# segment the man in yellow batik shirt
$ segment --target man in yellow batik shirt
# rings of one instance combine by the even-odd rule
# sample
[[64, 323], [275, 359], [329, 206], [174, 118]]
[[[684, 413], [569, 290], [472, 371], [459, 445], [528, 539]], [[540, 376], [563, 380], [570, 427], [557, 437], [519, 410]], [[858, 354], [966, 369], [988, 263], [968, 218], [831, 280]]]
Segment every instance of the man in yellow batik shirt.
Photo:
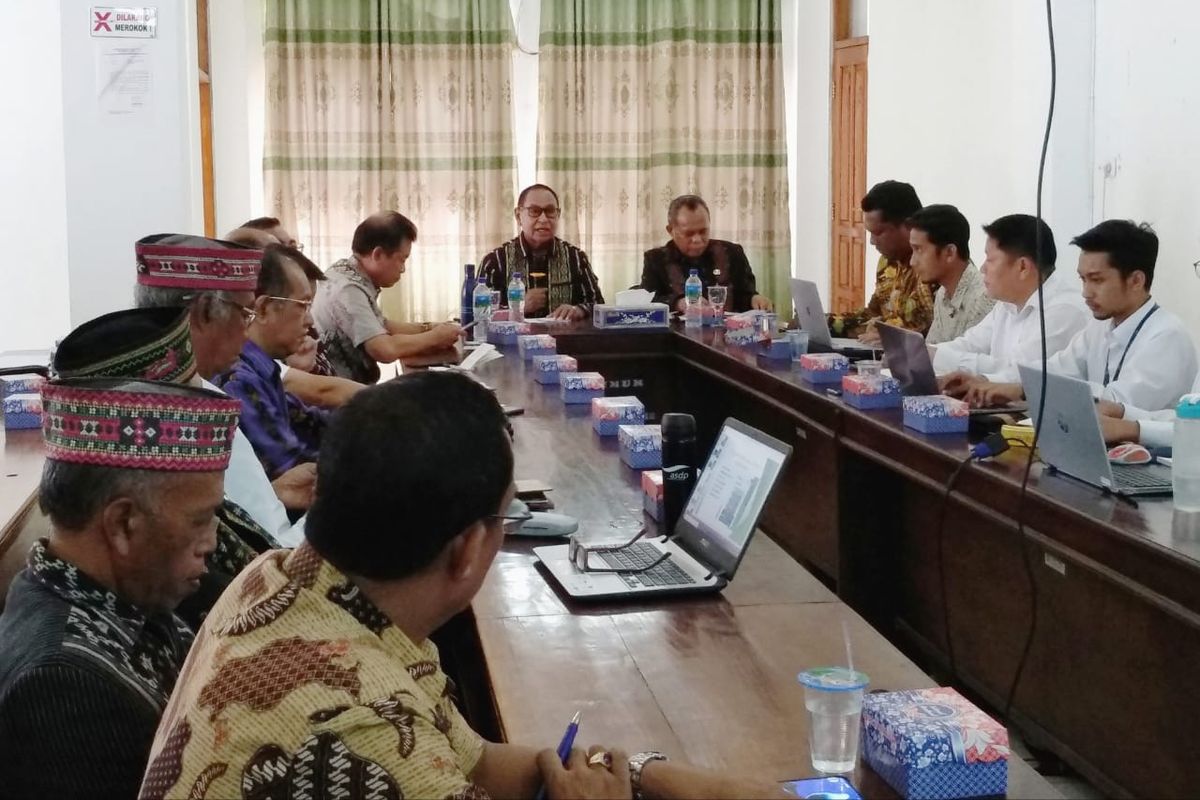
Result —
[[926, 334], [932, 322], [934, 311], [933, 297], [928, 286], [921, 281], [910, 263], [912, 251], [909, 241], [910, 232], [905, 220], [923, 207], [911, 184], [895, 181], [885, 181], [874, 185], [861, 201], [865, 227], [870, 235], [870, 242], [881, 254], [877, 267], [875, 289], [866, 307], [854, 312], [830, 315], [829, 323], [832, 334], [838, 337], [858, 337], [866, 343], [876, 343], [880, 340], [873, 323], [884, 322]]

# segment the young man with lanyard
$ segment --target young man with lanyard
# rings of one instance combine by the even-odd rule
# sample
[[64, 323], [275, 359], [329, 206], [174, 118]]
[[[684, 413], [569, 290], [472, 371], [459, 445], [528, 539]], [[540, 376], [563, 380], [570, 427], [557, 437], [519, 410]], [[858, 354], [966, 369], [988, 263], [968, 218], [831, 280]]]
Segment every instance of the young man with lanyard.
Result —
[[[1180, 318], [1158, 305], [1150, 295], [1158, 249], [1158, 238], [1148, 225], [1124, 220], [1106, 220], [1071, 241], [1082, 250], [1077, 270], [1081, 280], [1083, 299], [1095, 318], [1071, 339], [1066, 348], [1052, 355], [1047, 362], [1048, 371], [1089, 381], [1096, 400], [1128, 405], [1149, 411], [1171, 408], [1192, 385], [1197, 372], [1197, 353]], [[987, 383], [974, 386], [968, 393], [968, 400], [983, 405], [995, 405], [1024, 397], [1020, 383]]]

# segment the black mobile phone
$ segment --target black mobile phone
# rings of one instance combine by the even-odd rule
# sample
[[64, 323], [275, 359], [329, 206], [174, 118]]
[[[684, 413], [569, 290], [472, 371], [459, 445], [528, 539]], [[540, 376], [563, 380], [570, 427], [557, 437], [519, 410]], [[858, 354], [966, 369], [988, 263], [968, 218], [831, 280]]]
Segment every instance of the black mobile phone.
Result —
[[501, 404], [503, 412], [507, 416], [515, 416], [524, 414], [525, 410], [523, 407], [506, 404]]
[[830, 387], [826, 389], [826, 393], [833, 396], [842, 396], [842, 390], [838, 388]]

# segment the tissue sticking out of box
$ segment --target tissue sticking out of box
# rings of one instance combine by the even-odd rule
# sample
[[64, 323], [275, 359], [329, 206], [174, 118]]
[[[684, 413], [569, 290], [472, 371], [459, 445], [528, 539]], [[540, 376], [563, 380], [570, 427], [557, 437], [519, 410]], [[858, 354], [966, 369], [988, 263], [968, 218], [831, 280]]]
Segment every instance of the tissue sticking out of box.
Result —
[[616, 307], [636, 307], [648, 305], [653, 301], [654, 294], [648, 290], [640, 289], [630, 289], [617, 292], [615, 303]]

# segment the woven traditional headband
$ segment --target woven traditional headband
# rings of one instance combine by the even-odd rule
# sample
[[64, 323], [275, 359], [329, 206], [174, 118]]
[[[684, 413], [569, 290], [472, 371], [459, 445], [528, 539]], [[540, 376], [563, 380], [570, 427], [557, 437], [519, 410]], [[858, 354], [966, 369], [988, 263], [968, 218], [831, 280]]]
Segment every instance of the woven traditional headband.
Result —
[[161, 240], [184, 238], [165, 233], [144, 238], [135, 244], [137, 263], [137, 282], [143, 285], [204, 291], [255, 291], [262, 257], [261, 251], [227, 242], [199, 237], [189, 237], [190, 243], [162, 244]]
[[241, 403], [212, 391], [170, 384], [82, 380], [49, 382], [42, 387], [43, 432], [48, 458], [66, 462], [120, 468], [192, 472], [223, 471], [228, 465]]
[[186, 384], [197, 371], [191, 342], [188, 310], [179, 308], [139, 308], [119, 311], [107, 314], [80, 325], [59, 344], [54, 357], [54, 370], [58, 378], [121, 378]]

